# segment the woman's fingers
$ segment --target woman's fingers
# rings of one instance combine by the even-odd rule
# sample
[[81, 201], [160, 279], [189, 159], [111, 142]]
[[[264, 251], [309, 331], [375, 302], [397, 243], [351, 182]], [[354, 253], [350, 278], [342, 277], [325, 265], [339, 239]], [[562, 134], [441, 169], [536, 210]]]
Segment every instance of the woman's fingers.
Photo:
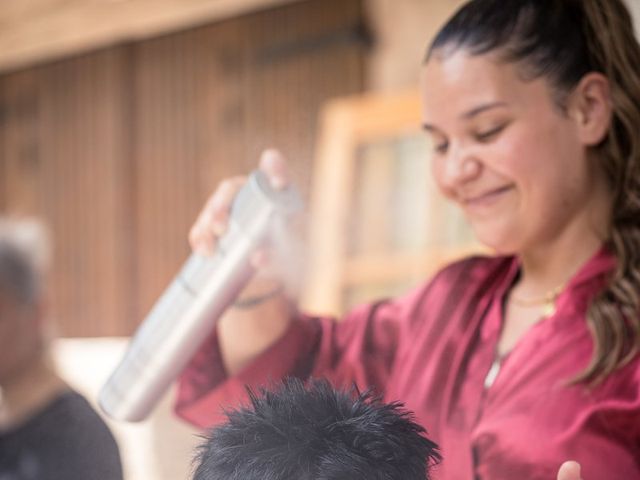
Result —
[[214, 193], [208, 199], [189, 232], [189, 242], [193, 250], [202, 254], [209, 255], [213, 253], [218, 239], [227, 229], [229, 215], [231, 205], [236, 195], [246, 181], [246, 177], [235, 177], [222, 181]]
[[277, 149], [267, 149], [262, 152], [259, 163], [259, 167], [268, 177], [273, 188], [279, 190], [284, 188], [290, 183], [289, 171], [286, 160], [282, 154]]
[[[193, 251], [210, 256], [215, 250], [218, 239], [223, 235], [227, 228], [231, 206], [235, 197], [246, 181], [246, 177], [238, 176], [223, 181], [209, 198], [200, 212], [189, 233], [189, 242]], [[277, 149], [268, 149], [263, 151], [260, 158], [259, 167], [267, 176], [274, 189], [282, 189], [288, 186], [290, 180], [286, 159]], [[268, 254], [264, 251], [259, 251], [253, 260], [254, 266], [264, 266], [268, 261]]]
[[558, 472], [557, 480], [582, 480], [581, 473], [581, 469], [580, 464], [574, 461], [565, 461], [561, 466]]

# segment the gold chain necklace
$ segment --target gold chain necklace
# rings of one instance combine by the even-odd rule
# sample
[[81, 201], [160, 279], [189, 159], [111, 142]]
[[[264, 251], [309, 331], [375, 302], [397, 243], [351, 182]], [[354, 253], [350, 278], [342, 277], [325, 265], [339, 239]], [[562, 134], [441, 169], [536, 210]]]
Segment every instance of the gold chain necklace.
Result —
[[[554, 314], [556, 306], [555, 304], [560, 294], [564, 288], [565, 284], [563, 283], [540, 297], [527, 299], [521, 298], [511, 294], [508, 299], [515, 305], [525, 308], [541, 307], [543, 312], [543, 318], [548, 317]], [[507, 354], [501, 355], [496, 351], [494, 359], [484, 380], [484, 388], [489, 389], [495, 381], [501, 369], [503, 361]]]
[[515, 295], [511, 294], [509, 298], [512, 303], [520, 307], [525, 308], [541, 307], [545, 316], [550, 316], [555, 312], [556, 302], [560, 294], [564, 288], [565, 284], [563, 284], [558, 286], [539, 297], [530, 299], [520, 298]]

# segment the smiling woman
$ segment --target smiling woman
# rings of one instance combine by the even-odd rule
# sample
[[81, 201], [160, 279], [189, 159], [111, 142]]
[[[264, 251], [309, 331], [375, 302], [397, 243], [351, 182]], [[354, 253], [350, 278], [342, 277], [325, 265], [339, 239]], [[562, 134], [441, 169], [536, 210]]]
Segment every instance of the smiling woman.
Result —
[[[444, 460], [435, 477], [444, 480], [552, 479], [565, 459], [579, 460], [586, 479], [640, 480], [640, 174], [640, 51], [628, 12], [621, 0], [473, 0], [465, 4], [442, 29], [427, 53], [422, 78], [424, 128], [434, 141], [433, 174], [444, 195], [461, 207], [480, 240], [497, 251], [495, 256], [470, 258], [446, 267], [433, 280], [402, 297], [359, 307], [339, 323], [298, 313], [283, 297], [272, 298], [248, 311], [230, 312], [183, 374], [177, 412], [203, 427], [218, 420], [219, 405], [239, 400], [243, 384], [255, 385], [286, 375], [328, 377], [336, 384], [379, 388], [386, 400], [403, 400], [442, 448]], [[192, 228], [192, 248], [202, 251], [215, 246], [214, 225], [223, 221], [234, 194], [219, 189]], [[266, 153], [260, 167], [273, 179], [286, 184], [285, 161], [275, 152]], [[579, 475], [571, 463], [561, 473]]]
[[[603, 172], [588, 163], [586, 157], [587, 148], [601, 142], [606, 134], [611, 115], [607, 79], [601, 74], [593, 73], [585, 77], [570, 99], [565, 112], [554, 103], [546, 77], [523, 82], [519, 66], [512, 64], [503, 64], [497, 55], [474, 56], [463, 50], [448, 53], [437, 51], [424, 67], [423, 106], [426, 130], [433, 136], [435, 148], [433, 165], [434, 175], [444, 194], [462, 207], [480, 240], [501, 253], [534, 253], [553, 244], [577, 245], [576, 239], [581, 239], [582, 257], [589, 257], [606, 238], [611, 202], [611, 193]], [[545, 253], [545, 264], [550, 255]]]

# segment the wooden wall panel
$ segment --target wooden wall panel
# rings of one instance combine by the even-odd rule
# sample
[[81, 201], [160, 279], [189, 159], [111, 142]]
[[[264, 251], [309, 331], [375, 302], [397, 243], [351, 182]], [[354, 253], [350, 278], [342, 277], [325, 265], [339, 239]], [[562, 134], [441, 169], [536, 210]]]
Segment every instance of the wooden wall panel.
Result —
[[126, 83], [128, 63], [127, 48], [118, 48], [6, 76], [3, 80], [4, 107], [8, 110], [2, 130], [4, 211], [22, 215], [41, 215], [51, 227], [53, 244], [52, 303], [61, 334], [78, 336], [111, 335], [124, 331], [131, 314], [131, 283], [129, 205], [129, 163], [126, 121], [128, 108]]
[[309, 179], [318, 107], [329, 97], [360, 91], [363, 84], [362, 6], [360, 0], [312, 0], [146, 41], [125, 45], [0, 77], [0, 203], [4, 211], [41, 214], [54, 229], [55, 253], [53, 279], [56, 311], [63, 336], [121, 335], [131, 333], [188, 255], [187, 232], [202, 203], [219, 180], [232, 174], [245, 173], [256, 165], [258, 152], [268, 145], [279, 145], [292, 160], [297, 179], [304, 189]]
[[245, 169], [239, 164], [245, 155], [245, 128], [234, 110], [242, 96], [243, 72], [232, 65], [234, 60], [228, 56], [240, 53], [243, 37], [238, 23], [228, 22], [221, 25], [147, 42], [136, 47], [134, 92], [136, 116], [134, 129], [136, 133], [135, 152], [136, 161], [135, 190], [138, 220], [137, 224], [138, 276], [146, 280], [140, 283], [138, 302], [138, 319], [142, 317], [188, 255], [187, 232], [201, 205], [219, 180], [230, 175], [242, 173]]
[[244, 106], [247, 131], [253, 134], [248, 138], [247, 153], [250, 164], [263, 147], [276, 144], [292, 158], [294, 178], [304, 191], [308, 191], [314, 140], [316, 134], [317, 114], [325, 99], [361, 91], [363, 52], [368, 40], [362, 24], [362, 6], [357, 2], [327, 0], [323, 2], [311, 2], [267, 12], [260, 23], [255, 16], [247, 26], [248, 52], [248, 73]]
[[128, 119], [130, 115], [128, 84], [129, 54], [125, 47], [109, 50], [47, 67], [41, 72], [42, 162], [46, 183], [44, 212], [52, 221], [55, 245], [55, 268], [53, 278], [61, 314], [70, 313], [69, 324], [62, 318], [63, 333], [84, 336], [117, 334], [127, 327], [131, 311], [130, 297], [135, 291], [132, 281], [132, 234], [130, 216], [130, 157]]
[[231, 175], [243, 174], [256, 167], [259, 152], [266, 147], [276, 145], [290, 157], [297, 183], [306, 191], [313, 152], [317, 112], [325, 99], [361, 90], [363, 82], [363, 39], [361, 35], [362, 10], [359, 1], [323, 0], [297, 3], [288, 6], [140, 44], [134, 49], [136, 124], [136, 172], [138, 277], [146, 280], [139, 283], [138, 318], [142, 317], [188, 255], [187, 232], [205, 198], [219, 180]]
[[127, 89], [128, 54], [126, 48], [119, 48], [47, 66], [38, 71], [38, 149], [39, 155], [41, 212], [51, 225], [54, 244], [53, 301], [60, 318], [61, 334], [83, 336], [116, 334], [123, 329], [130, 314], [130, 227], [127, 212], [129, 201], [128, 174]]
[[2, 131], [0, 139], [2, 143], [0, 152], [2, 161], [0, 182], [2, 187], [2, 199], [3, 207], [10, 207], [17, 212], [29, 212], [36, 211], [40, 205], [38, 194], [40, 177], [39, 173], [38, 142], [37, 76], [34, 72], [28, 71], [2, 79], [2, 103], [0, 109], [0, 124]]

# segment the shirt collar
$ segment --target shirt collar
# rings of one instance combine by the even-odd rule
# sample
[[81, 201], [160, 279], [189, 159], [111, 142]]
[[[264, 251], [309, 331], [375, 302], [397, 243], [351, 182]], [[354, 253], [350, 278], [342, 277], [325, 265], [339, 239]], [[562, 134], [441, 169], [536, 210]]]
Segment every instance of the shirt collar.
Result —
[[[590, 259], [586, 261], [568, 282], [566, 286], [563, 290], [563, 293], [573, 290], [578, 287], [585, 284], [590, 284], [597, 279], [600, 286], [606, 277], [615, 267], [617, 262], [615, 256], [611, 250], [603, 245]], [[512, 286], [520, 272], [521, 262], [517, 256], [504, 257], [509, 263], [504, 276], [497, 288], [495, 294], [497, 298], [503, 298], [506, 293]]]

